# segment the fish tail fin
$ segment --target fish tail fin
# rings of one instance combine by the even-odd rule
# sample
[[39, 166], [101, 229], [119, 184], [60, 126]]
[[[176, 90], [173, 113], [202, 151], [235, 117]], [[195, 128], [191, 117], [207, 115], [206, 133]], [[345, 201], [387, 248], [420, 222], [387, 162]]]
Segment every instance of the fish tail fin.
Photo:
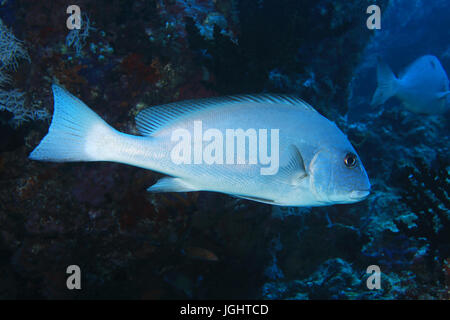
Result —
[[377, 106], [385, 103], [388, 99], [396, 94], [398, 89], [398, 80], [388, 65], [384, 61], [379, 60], [377, 68], [377, 76], [378, 86], [375, 92], [371, 102], [371, 106]]
[[47, 134], [29, 156], [30, 159], [37, 160], [57, 162], [84, 161], [102, 161], [109, 160], [111, 153], [110, 142], [118, 132], [110, 126], [93, 111], [81, 101], [59, 86], [53, 84], [54, 110], [52, 121]]

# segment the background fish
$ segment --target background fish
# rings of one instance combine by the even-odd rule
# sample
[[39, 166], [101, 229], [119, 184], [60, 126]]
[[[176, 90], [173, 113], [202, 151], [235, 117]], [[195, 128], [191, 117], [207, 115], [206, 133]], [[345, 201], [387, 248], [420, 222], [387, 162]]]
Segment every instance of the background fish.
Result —
[[[74, 161], [110, 161], [123, 163], [161, 172], [171, 176], [160, 180], [148, 191], [163, 192], [214, 191], [270, 204], [296, 206], [317, 206], [338, 203], [350, 203], [362, 200], [369, 194], [370, 184], [362, 163], [344, 134], [333, 124], [300, 99], [284, 96], [247, 96], [194, 100], [147, 108], [137, 116], [137, 126], [142, 136], [135, 136], [121, 133], [112, 128], [82, 102], [54, 84], [54, 113], [48, 134], [30, 155], [31, 159], [57, 162]], [[230, 128], [241, 128], [245, 130], [252, 128], [279, 129], [279, 169], [276, 175], [260, 175], [261, 164], [175, 164], [169, 155], [176, 143], [171, 140], [173, 130], [183, 128], [192, 132], [193, 122], [202, 120], [204, 130], [215, 128], [223, 132]]]
[[371, 105], [376, 106], [385, 103], [389, 98], [394, 96], [400, 99], [408, 110], [416, 113], [435, 114], [439, 114], [444, 113], [449, 110], [449, 99], [450, 95], [448, 78], [439, 60], [435, 56], [427, 55], [418, 59], [414, 62], [397, 78], [386, 63], [380, 61], [377, 68], [378, 87], [376, 90], [372, 99]]
[[193, 259], [197, 259], [207, 261], [218, 261], [219, 259], [215, 253], [207, 249], [202, 248], [198, 247], [189, 246], [182, 250], [182, 253], [188, 257]]

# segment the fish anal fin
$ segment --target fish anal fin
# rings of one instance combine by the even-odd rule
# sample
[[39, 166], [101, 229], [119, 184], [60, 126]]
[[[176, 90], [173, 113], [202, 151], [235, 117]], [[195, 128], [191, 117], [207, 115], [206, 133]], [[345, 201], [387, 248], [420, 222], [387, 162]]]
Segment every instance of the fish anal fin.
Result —
[[181, 178], [165, 177], [160, 179], [153, 185], [148, 188], [147, 191], [152, 192], [187, 192], [200, 191], [201, 189], [192, 185]]

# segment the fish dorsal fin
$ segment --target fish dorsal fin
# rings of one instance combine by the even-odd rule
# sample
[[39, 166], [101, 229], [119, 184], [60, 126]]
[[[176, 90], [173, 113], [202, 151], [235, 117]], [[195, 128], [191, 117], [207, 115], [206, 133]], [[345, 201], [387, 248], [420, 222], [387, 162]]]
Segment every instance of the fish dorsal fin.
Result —
[[290, 145], [288, 148], [288, 157], [289, 161], [285, 166], [279, 169], [278, 177], [284, 182], [294, 186], [299, 185], [302, 179], [304, 179], [309, 174], [307, 174], [303, 158], [300, 152], [296, 146]]
[[148, 107], [142, 110], [136, 117], [136, 125], [139, 132], [145, 136], [149, 136], [153, 134], [159, 129], [184, 116], [210, 108], [219, 108], [241, 103], [283, 104], [301, 108], [308, 111], [317, 112], [314, 108], [300, 98], [294, 96], [286, 95], [258, 94], [260, 95], [244, 95], [208, 98], [176, 102], [163, 105]]

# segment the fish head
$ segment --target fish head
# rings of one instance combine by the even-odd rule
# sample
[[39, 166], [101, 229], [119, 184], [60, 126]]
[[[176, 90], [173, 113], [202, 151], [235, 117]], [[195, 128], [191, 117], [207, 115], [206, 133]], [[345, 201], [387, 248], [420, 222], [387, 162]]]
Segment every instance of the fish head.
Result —
[[367, 174], [359, 157], [349, 143], [342, 147], [330, 146], [327, 148], [322, 148], [315, 153], [309, 165], [310, 182], [312, 192], [319, 202], [329, 204], [348, 203], [352, 203], [360, 201], [366, 198], [370, 192], [370, 183]]

